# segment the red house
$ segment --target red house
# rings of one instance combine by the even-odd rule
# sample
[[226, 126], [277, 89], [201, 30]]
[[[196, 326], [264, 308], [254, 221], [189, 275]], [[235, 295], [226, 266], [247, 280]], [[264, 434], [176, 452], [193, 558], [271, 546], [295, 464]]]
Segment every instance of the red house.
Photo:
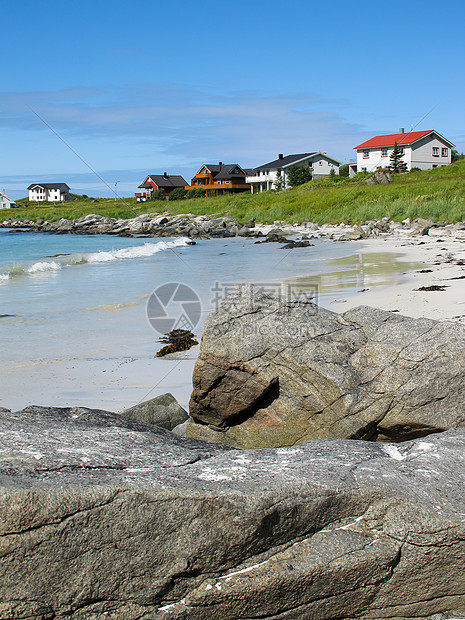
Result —
[[152, 195], [152, 193], [160, 189], [164, 189], [165, 196], [169, 196], [172, 190], [179, 187], [183, 188], [188, 184], [183, 177], [178, 175], [168, 175], [165, 171], [163, 175], [148, 175], [142, 184], [138, 186], [139, 192], [135, 192], [135, 196], [138, 202], [144, 202], [150, 199]]

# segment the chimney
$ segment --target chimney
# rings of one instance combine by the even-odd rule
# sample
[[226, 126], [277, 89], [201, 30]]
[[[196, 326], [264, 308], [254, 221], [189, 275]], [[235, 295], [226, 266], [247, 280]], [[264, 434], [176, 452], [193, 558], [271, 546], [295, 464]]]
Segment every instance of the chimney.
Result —
[[164, 172], [164, 176], [163, 174], [164, 178], [168, 178], [168, 176], [167, 172]]
[[284, 158], [283, 154], [281, 153], [282, 154], [278, 154], [278, 159], [281, 160]]
[[399, 131], [399, 133], [403, 134], [404, 132], [404, 128], [400, 128]]

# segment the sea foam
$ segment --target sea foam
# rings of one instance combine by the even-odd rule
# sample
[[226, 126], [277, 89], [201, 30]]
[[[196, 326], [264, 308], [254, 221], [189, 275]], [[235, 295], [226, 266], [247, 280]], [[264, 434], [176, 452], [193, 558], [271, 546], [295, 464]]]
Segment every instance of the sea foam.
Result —
[[186, 246], [188, 241], [184, 236], [171, 242], [160, 241], [155, 243], [146, 243], [141, 246], [136, 246], [118, 249], [119, 250], [103, 251], [89, 254], [85, 258], [86, 262], [91, 263], [95, 263], [108, 262], [127, 259], [143, 258], [152, 256], [158, 252], [179, 247]]
[[93, 264], [115, 262], [122, 260], [144, 258], [150, 257], [159, 252], [185, 246], [189, 244], [189, 239], [185, 237], [181, 237], [171, 241], [160, 241], [153, 243], [145, 243], [139, 246], [134, 246], [106, 251], [102, 251], [86, 254], [82, 253], [69, 254], [65, 254], [52, 260], [43, 259], [29, 263], [12, 263], [2, 268], [2, 273], [0, 273], [0, 281], [5, 283], [12, 278], [20, 276], [39, 274], [55, 273], [65, 267], [69, 267], [86, 264]]
[[58, 263], [53, 261], [50, 262], [46, 261], [40, 261], [33, 264], [29, 267], [24, 270], [25, 272], [30, 274], [47, 272], [60, 270], [62, 266]]

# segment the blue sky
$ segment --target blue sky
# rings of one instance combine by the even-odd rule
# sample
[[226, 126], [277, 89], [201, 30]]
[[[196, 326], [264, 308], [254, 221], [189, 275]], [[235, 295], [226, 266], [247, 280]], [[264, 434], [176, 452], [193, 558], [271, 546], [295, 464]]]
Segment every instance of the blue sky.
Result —
[[81, 0], [75, 3], [52, 0], [19, 0], [2, 7], [3, 48], [1, 57], [0, 126], [2, 139], [0, 185], [13, 199], [23, 197], [30, 181], [66, 181], [76, 193], [103, 196], [111, 192], [65, 144], [69, 146], [113, 188], [116, 181], [120, 195], [130, 196], [148, 172], [182, 174], [188, 181], [204, 162], [236, 163], [252, 168], [284, 154], [322, 150], [344, 162], [353, 159], [353, 146], [376, 134], [394, 133], [400, 128], [435, 129], [465, 151], [465, 46], [463, 40], [465, 2], [420, 0], [383, 2], [335, 0], [326, 2], [258, 0], [247, 3], [156, 2], [147, 0]]

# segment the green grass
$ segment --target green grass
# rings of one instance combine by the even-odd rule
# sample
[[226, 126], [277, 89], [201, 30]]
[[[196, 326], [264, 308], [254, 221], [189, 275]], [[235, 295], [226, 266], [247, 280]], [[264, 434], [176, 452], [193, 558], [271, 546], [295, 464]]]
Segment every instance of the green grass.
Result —
[[418, 171], [394, 176], [393, 182], [387, 185], [366, 185], [365, 180], [368, 175], [362, 174], [353, 179], [334, 177], [313, 181], [294, 189], [280, 192], [272, 191], [253, 195], [246, 193], [216, 197], [164, 202], [156, 201], [136, 203], [135, 198], [117, 200], [109, 199], [99, 199], [99, 203], [92, 203], [88, 200], [82, 199], [58, 205], [36, 206], [20, 202], [27, 205], [8, 214], [15, 217], [35, 220], [39, 217], [53, 222], [61, 218], [74, 219], [90, 213], [97, 213], [108, 217], [131, 218], [143, 213], [180, 213], [232, 215], [242, 222], [254, 217], [258, 223], [271, 223], [278, 220], [294, 223], [309, 221], [317, 223], [358, 223], [387, 216], [396, 221], [417, 217], [430, 218], [439, 223], [465, 221], [465, 160], [460, 160], [449, 166], [427, 171]]

